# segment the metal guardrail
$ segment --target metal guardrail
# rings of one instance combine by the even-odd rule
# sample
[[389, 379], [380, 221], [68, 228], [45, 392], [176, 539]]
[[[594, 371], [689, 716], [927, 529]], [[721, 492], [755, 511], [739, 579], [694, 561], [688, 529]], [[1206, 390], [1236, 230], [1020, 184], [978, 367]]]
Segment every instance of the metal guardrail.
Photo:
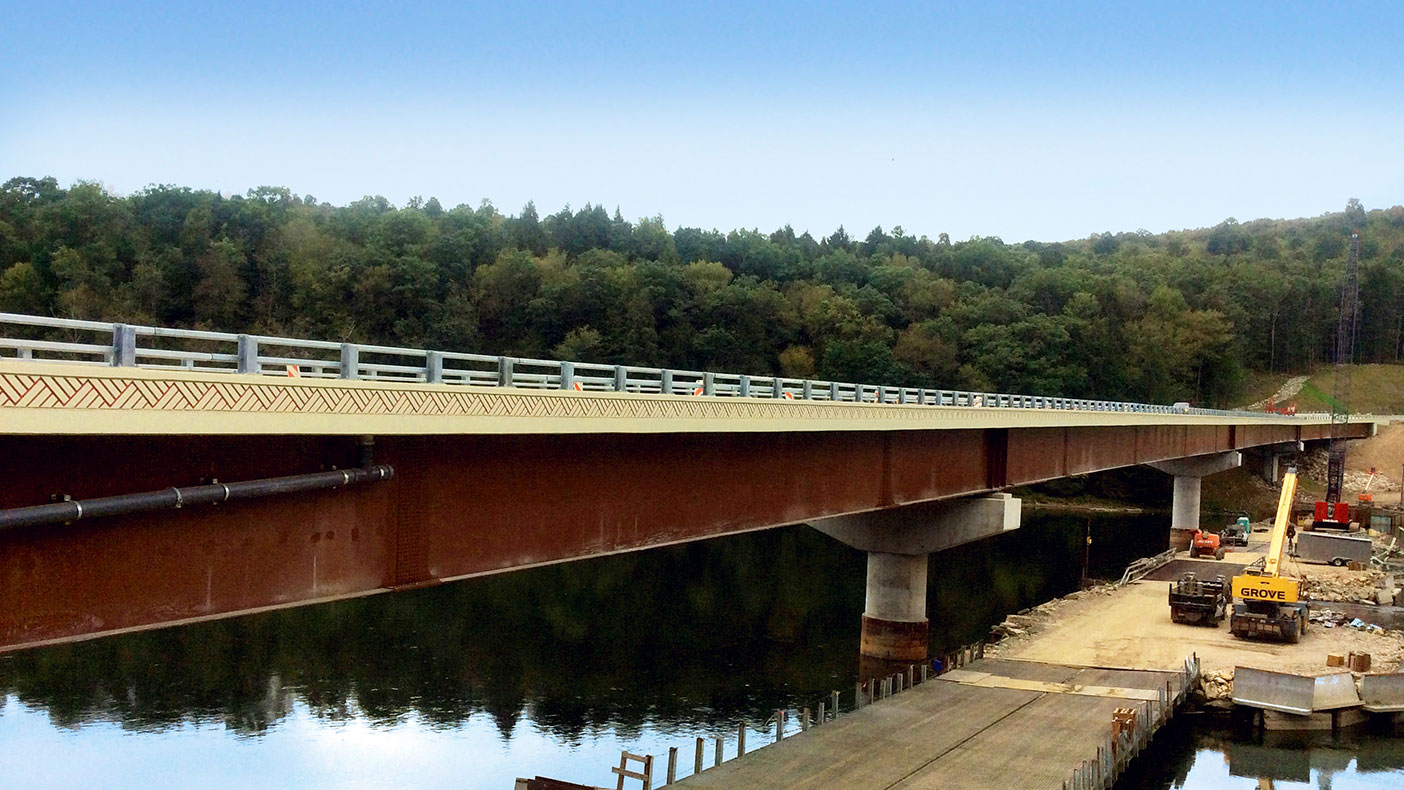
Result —
[[1172, 548], [1151, 557], [1137, 559], [1128, 566], [1120, 579], [1116, 584], [1117, 587], [1123, 587], [1142, 578], [1151, 572], [1167, 564], [1175, 558], [1177, 550]]
[[124, 367], [359, 380], [523, 388], [939, 406], [1206, 415], [1282, 419], [1283, 415], [1154, 404], [881, 385], [561, 361], [183, 329], [0, 313], [0, 358]]

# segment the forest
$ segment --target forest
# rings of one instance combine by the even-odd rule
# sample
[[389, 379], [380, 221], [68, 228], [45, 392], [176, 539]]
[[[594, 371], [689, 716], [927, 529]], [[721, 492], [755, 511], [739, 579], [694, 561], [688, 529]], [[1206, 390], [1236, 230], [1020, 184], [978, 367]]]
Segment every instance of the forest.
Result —
[[122, 197], [91, 181], [63, 187], [54, 179], [18, 177], [0, 185], [0, 311], [499, 354], [861, 382], [1225, 406], [1237, 403], [1248, 371], [1299, 372], [1331, 361], [1351, 229], [1361, 233], [1357, 362], [1397, 362], [1404, 348], [1404, 206], [1369, 211], [1352, 199], [1342, 211], [1304, 219], [1225, 220], [1215, 227], [1167, 232], [1106, 232], [1071, 241], [1009, 243], [992, 236], [959, 241], [878, 227], [859, 237], [841, 228], [817, 239], [808, 232], [669, 228], [659, 215], [631, 222], [597, 204], [541, 216], [531, 202], [512, 216], [486, 202], [445, 209], [434, 197], [398, 207], [378, 196], [339, 207], [280, 187], [261, 187], [239, 196], [163, 184]]

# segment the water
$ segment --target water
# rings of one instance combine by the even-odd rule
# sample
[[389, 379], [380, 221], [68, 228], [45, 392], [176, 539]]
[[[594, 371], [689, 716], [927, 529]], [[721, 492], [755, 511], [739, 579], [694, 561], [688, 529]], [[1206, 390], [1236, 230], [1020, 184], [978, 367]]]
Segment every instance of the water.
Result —
[[1181, 716], [1157, 734], [1151, 748], [1136, 760], [1114, 790], [1217, 790], [1230, 788], [1286, 790], [1292, 788], [1351, 790], [1404, 788], [1404, 743], [1392, 727], [1369, 726], [1344, 730], [1337, 734], [1317, 732], [1307, 733], [1259, 732], [1211, 720], [1206, 716]]
[[[449, 585], [0, 656], [0, 772], [6, 786], [205, 787], [511, 787], [514, 777], [537, 775], [611, 786], [620, 749], [659, 755], [678, 745], [690, 770], [693, 738], [734, 734], [737, 721], [752, 722], [751, 744], [764, 743], [763, 724], [776, 707], [811, 704], [835, 689], [851, 689], [858, 670], [857, 642], [865, 579], [865, 556], [805, 527], [793, 527], [460, 582]], [[1019, 531], [933, 556], [929, 588], [934, 650], [978, 640], [1008, 613], [1076, 589], [1087, 556], [1092, 577], [1117, 577], [1129, 560], [1159, 551], [1165, 539], [1165, 514], [1096, 516], [1029, 510]]]

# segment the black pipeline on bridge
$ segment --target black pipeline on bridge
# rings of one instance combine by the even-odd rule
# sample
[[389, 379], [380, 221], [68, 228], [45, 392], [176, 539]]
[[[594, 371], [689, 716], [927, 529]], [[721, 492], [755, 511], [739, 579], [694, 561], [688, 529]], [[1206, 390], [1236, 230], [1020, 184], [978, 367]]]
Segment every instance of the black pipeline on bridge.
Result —
[[70, 500], [29, 507], [0, 510], [0, 531], [23, 527], [66, 524], [85, 519], [116, 516], [196, 505], [217, 504], [284, 494], [334, 489], [364, 483], [390, 480], [394, 475], [394, 469], [387, 464], [364, 467], [228, 483], [217, 483], [83, 500]]

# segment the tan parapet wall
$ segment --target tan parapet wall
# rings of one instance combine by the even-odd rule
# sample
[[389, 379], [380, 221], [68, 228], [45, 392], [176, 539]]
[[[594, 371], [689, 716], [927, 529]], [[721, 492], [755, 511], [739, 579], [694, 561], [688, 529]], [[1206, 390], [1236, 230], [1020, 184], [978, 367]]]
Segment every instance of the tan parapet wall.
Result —
[[178, 434], [393, 435], [864, 431], [1129, 426], [1321, 425], [1328, 418], [1272, 415], [1210, 415], [936, 406], [506, 388], [400, 382], [301, 378], [38, 362], [0, 359], [0, 434], [87, 435], [118, 434]]

